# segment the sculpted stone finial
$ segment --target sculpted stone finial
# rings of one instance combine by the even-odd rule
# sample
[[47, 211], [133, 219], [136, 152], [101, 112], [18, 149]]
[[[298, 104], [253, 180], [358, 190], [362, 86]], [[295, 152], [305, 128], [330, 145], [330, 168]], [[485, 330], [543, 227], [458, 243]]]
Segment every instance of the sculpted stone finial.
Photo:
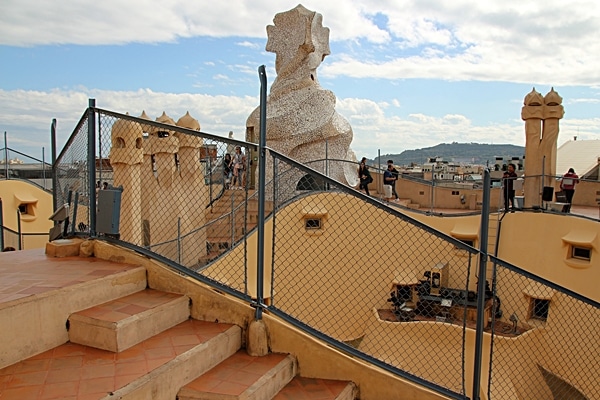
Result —
[[544, 99], [540, 93], [536, 91], [534, 86], [531, 92], [526, 95], [524, 99], [524, 105], [527, 106], [542, 106], [544, 103]]
[[526, 146], [525, 153], [525, 170], [528, 177], [524, 182], [525, 200], [525, 207], [542, 206], [540, 188], [546, 186], [552, 186], [556, 168], [556, 147], [559, 130], [559, 120], [564, 116], [564, 109], [562, 105], [562, 99], [553, 88], [544, 97], [534, 89], [525, 96], [521, 116], [525, 123]]
[[200, 131], [200, 123], [194, 118], [190, 115], [188, 110], [188, 112], [178, 120], [176, 125], [182, 127], [198, 131]]
[[[267, 26], [268, 40], [265, 50], [276, 53], [276, 66], [277, 76], [272, 85], [267, 102], [267, 125], [266, 140], [268, 146], [302, 163], [320, 159], [341, 160], [355, 159], [354, 154], [349, 148], [353, 135], [349, 123], [335, 111], [336, 97], [331, 91], [323, 89], [318, 83], [316, 70], [326, 56], [330, 54], [329, 41], [329, 29], [322, 26], [322, 15], [299, 5], [293, 9], [275, 15], [273, 25]], [[347, 177], [352, 180], [356, 174], [354, 166], [344, 173], [344, 162], [329, 162], [328, 170], [329, 176], [344, 183], [348, 183]], [[259, 108], [256, 108], [247, 120], [247, 140], [257, 141], [260, 124]], [[316, 165], [310, 166], [319, 169]]]
[[551, 92], [548, 92], [544, 98], [544, 104], [548, 105], [549, 106], [557, 106], [562, 104], [562, 97], [555, 91], [553, 87], [552, 87], [550, 91]]
[[272, 95], [279, 90], [283, 90], [289, 85], [308, 84], [312, 81], [317, 82], [316, 70], [326, 56], [330, 54], [329, 41], [329, 29], [322, 26], [322, 16], [316, 12], [308, 10], [301, 5], [291, 10], [277, 14], [274, 18], [274, 25], [267, 26], [268, 41], [266, 47], [267, 51], [276, 53], [276, 62], [275, 66], [277, 77], [271, 88]]

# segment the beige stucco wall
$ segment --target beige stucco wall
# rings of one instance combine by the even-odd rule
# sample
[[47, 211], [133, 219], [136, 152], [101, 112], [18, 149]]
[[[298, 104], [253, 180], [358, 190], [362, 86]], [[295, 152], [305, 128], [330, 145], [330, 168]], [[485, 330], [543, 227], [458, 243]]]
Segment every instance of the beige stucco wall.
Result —
[[[421, 209], [427, 209], [431, 207], [433, 202], [433, 207], [436, 208], [474, 210], [480, 210], [483, 193], [482, 189], [474, 189], [466, 187], [459, 187], [451, 188], [438, 185], [434, 186], [432, 195], [432, 189], [431, 185], [414, 181], [410, 181], [405, 179], [399, 179], [396, 184], [396, 191], [401, 199], [409, 199], [412, 203], [419, 204]], [[502, 193], [500, 188], [492, 188], [490, 192], [490, 208], [496, 211], [499, 207], [503, 207], [502, 200]], [[383, 180], [382, 175], [376, 172], [372, 171], [374, 182], [369, 186], [370, 190], [379, 193], [384, 193], [383, 188]], [[461, 202], [461, 196], [465, 199]]]
[[[22, 249], [43, 248], [48, 240], [48, 233], [53, 224], [49, 219], [53, 212], [52, 198], [52, 194], [24, 181], [14, 180], [0, 180], [0, 199], [2, 199], [2, 209], [4, 226], [18, 233], [18, 227], [17, 212], [19, 205], [25, 202], [31, 204], [31, 213], [21, 215], [21, 230], [24, 235], [22, 242]], [[18, 249], [18, 236], [5, 232], [4, 238], [5, 240], [4, 246], [11, 246]], [[46, 233], [46, 235], [26, 235], [33, 233]]]
[[[398, 337], [393, 332], [407, 329], [399, 324], [373, 323], [373, 308], [389, 308], [386, 299], [391, 281], [397, 274], [414, 274], [421, 276], [429, 261], [440, 259], [448, 261], [450, 268], [450, 287], [463, 287], [468, 256], [431, 235], [400, 235], [390, 243], [387, 231], [381, 226], [394, 225], [399, 234], [411, 229], [407, 223], [346, 195], [327, 193], [303, 198], [280, 211], [277, 216], [278, 231], [276, 252], [291, 255], [279, 261], [276, 273], [275, 303], [307, 323], [342, 340], [350, 340], [364, 336], [361, 346], [372, 347], [371, 340], [381, 341], [383, 325], [389, 338]], [[585, 342], [599, 335], [596, 322], [600, 317], [598, 311], [578, 303], [567, 308], [562, 304], [575, 301], [557, 294], [552, 298], [548, 320], [542, 324], [527, 321], [531, 299], [524, 292], [530, 284], [527, 279], [503, 269], [498, 278], [498, 295], [502, 300], [505, 322], [515, 312], [521, 324], [541, 331], [550, 345], [541, 344], [538, 339], [533, 346], [523, 336], [516, 340], [500, 339], [508, 342], [502, 346], [513, 346], [504, 365], [499, 361], [495, 366], [498, 375], [509, 375], [505, 383], [523, 399], [530, 395], [518, 387], [526, 380], [537, 382], [543, 379], [534, 364], [539, 364], [570, 382], [574, 381], [576, 371], [587, 368], [584, 355], [594, 346]], [[574, 268], [566, 262], [567, 248], [562, 236], [589, 238], [597, 229], [594, 221], [567, 216], [544, 213], [515, 213], [504, 216], [498, 257], [599, 302], [599, 293], [595, 288], [600, 278], [600, 257], [597, 253], [598, 239], [594, 240], [591, 261], [586, 268]], [[455, 328], [444, 324], [435, 328], [449, 331], [426, 336], [423, 324], [410, 325], [411, 332], [402, 334], [403, 338], [419, 338], [414, 355], [408, 355], [404, 344], [401, 351], [383, 351], [383, 358], [387, 360], [385, 354], [402, 354], [404, 358], [391, 361], [401, 364], [412, 358], [421, 359], [424, 344], [440, 353]], [[406, 212], [417, 220], [452, 236], [479, 234], [480, 216], [454, 217], [438, 217]], [[317, 208], [327, 216], [322, 234], [313, 236], [307, 234], [303, 228], [302, 217], [306, 211]], [[223, 260], [209, 269], [212, 274], [232, 275], [240, 265], [232, 266]], [[510, 369], [515, 357], [527, 363], [532, 376], [513, 374]], [[398, 246], [393, 252], [394, 264], [381, 259], [390, 244]], [[367, 214], [376, 226], [369, 226], [362, 218], [345, 218], [348, 213], [359, 215]], [[255, 245], [253, 240], [248, 249], [250, 267], [254, 269]], [[360, 293], [365, 302], [357, 302], [355, 296], [345, 296], [349, 286], [354, 293]], [[348, 282], [348, 277], [372, 276], [375, 271], [381, 279], [356, 279]], [[270, 267], [270, 233], [273, 228], [269, 224], [266, 248]], [[339, 309], [344, 310], [344, 320], [330, 318]], [[297, 297], [310, 292], [313, 298], [298, 303]], [[308, 254], [318, 254], [318, 263], [311, 263]], [[581, 354], [566, 361], [568, 351]], [[473, 270], [469, 289], [474, 289], [475, 279]], [[474, 341], [469, 341], [467, 351], [472, 354]], [[454, 365], [456, 359], [447, 359], [448, 365]], [[541, 333], [527, 333], [539, 339]], [[343, 254], [333, 250], [342, 246]], [[354, 243], [369, 243], [365, 248]], [[445, 337], [445, 344], [435, 342]], [[411, 366], [418, 373], [420, 366]], [[424, 250], [423, 243], [432, 244]], [[476, 257], [471, 264], [476, 269]], [[242, 249], [234, 249], [232, 256]], [[565, 317], [576, 314], [576, 319]], [[557, 368], [557, 364], [570, 366]], [[353, 243], [345, 247], [341, 243]], [[338, 269], [345, 273], [335, 274]]]
[[[277, 353], [288, 353], [297, 357], [299, 375], [305, 377], [316, 377], [324, 379], [350, 380], [358, 386], [361, 400], [397, 399], [400, 393], [403, 399], [438, 400], [444, 397], [355, 359], [328, 346], [266, 312], [263, 316], [269, 336], [269, 351]], [[155, 261], [139, 255], [131, 251], [96, 240], [94, 247], [95, 257], [121, 262], [137, 264], [145, 267], [147, 271], [148, 286], [154, 289], [189, 295], [192, 301], [191, 316], [196, 319], [236, 324], [247, 332], [248, 325], [254, 318], [255, 309], [235, 298], [208, 287], [190, 278], [184, 277]]]

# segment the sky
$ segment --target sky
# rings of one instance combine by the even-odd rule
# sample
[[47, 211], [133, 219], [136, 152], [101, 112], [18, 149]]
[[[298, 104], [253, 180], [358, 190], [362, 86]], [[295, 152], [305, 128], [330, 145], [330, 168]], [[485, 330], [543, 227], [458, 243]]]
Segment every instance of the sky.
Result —
[[[337, 96], [336, 110], [351, 124], [354, 136], [351, 146], [358, 158], [389, 154], [451, 142], [525, 145], [524, 123], [520, 117], [524, 98], [533, 88], [544, 95], [554, 88], [562, 98], [566, 116], [560, 121], [559, 146], [577, 136], [578, 140], [600, 140], [600, 4], [597, 0], [547, 1], [429, 0], [306, 0], [301, 5], [323, 15], [323, 26], [330, 28], [330, 52], [316, 72], [320, 85]], [[99, 108], [134, 115], [144, 112], [153, 119], [165, 113], [176, 120], [188, 112], [200, 122], [202, 132], [225, 136], [232, 130], [236, 139], [244, 139], [246, 119], [259, 103], [259, 66], [266, 66], [269, 88], [275, 77], [275, 54], [266, 51], [266, 25], [272, 25], [275, 14], [295, 8], [298, 0], [235, 0], [231, 1], [147, 0], [62, 0], [58, 2], [31, 0], [0, 0], [0, 134], [6, 132], [8, 147], [41, 159], [50, 159], [50, 123], [57, 118], [57, 144], [60, 152], [92, 97]]]

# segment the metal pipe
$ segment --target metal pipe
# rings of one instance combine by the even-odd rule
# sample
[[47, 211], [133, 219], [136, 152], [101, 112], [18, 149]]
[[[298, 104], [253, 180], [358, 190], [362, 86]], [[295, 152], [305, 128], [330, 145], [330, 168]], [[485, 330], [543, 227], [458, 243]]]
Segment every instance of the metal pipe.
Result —
[[76, 227], [78, 206], [79, 196], [79, 192], [75, 192], [75, 195], [73, 207], [73, 221], [71, 225], [71, 234], [74, 235], [75, 233]]
[[21, 223], [21, 214], [19, 209], [16, 210], [17, 216], [17, 221], [18, 229], [17, 227], [18, 239], [18, 250], [22, 250], [22, 233], [21, 228], [22, 230]]
[[88, 173], [88, 189], [90, 226], [90, 236], [95, 237], [97, 233], [96, 226], [96, 218], [97, 214], [95, 182], [96, 178], [95, 163], [96, 143], [95, 139], [96, 123], [95, 119], [96, 115], [95, 110], [95, 99], [89, 99], [88, 118], [88, 148], [87, 161], [89, 170]]
[[8, 166], [9, 162], [8, 157], [7, 136], [7, 132], [5, 130], [4, 135], [4, 142], [5, 160], [5, 179], [9, 179], [8, 170]]
[[261, 85], [260, 92], [260, 124], [259, 147], [258, 151], [259, 157], [258, 204], [258, 214], [257, 237], [258, 241], [257, 258], [257, 286], [256, 301], [257, 305], [255, 319], [260, 320], [262, 316], [264, 281], [264, 242], [265, 218], [264, 213], [265, 209], [266, 161], [266, 118], [267, 96], [267, 78], [264, 64], [258, 70]]
[[491, 179], [489, 169], [484, 170], [482, 209], [481, 218], [480, 232], [483, 232], [480, 236], [479, 261], [479, 269], [477, 287], [477, 314], [475, 338], [474, 361], [474, 369], [472, 399], [476, 400], [480, 400], [480, 387], [482, 360], [482, 354], [484, 330], [485, 323], [484, 318], [486, 279], [488, 237], [489, 221], [490, 199], [490, 191]]
[[178, 263], [181, 264], [181, 217], [178, 217], [177, 224], [177, 247], [178, 259]]
[[52, 183], [53, 205], [53, 211], [57, 211], [57, 201], [58, 185], [57, 183], [58, 179], [57, 174], [58, 172], [56, 164], [57, 153], [56, 134], [56, 125], [57, 121], [54, 117], [51, 124], [51, 151], [52, 173]]
[[42, 147], [42, 167], [43, 183], [44, 191], [46, 188], [46, 177], [45, 158], [45, 149], [46, 148]]
[[3, 205], [1, 197], [0, 200], [0, 249], [4, 249], [4, 230], [3, 211]]

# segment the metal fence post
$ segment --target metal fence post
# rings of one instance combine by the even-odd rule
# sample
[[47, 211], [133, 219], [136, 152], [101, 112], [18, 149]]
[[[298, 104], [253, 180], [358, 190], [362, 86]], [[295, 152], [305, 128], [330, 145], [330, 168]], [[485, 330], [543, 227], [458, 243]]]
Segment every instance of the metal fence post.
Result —
[[8, 152], [7, 137], [7, 133], [8, 132], [4, 131], [4, 150], [5, 156], [4, 154], [5, 160], [5, 165], [4, 163], [5, 171], [5, 179], [9, 180], [9, 165]]
[[57, 147], [56, 140], [56, 119], [54, 118], [51, 124], [51, 151], [52, 173], [52, 183], [53, 211], [56, 211], [58, 207], [57, 204], [57, 193], [58, 179], [57, 174], [58, 172], [56, 168]]
[[477, 307], [476, 336], [474, 358], [474, 370], [472, 399], [476, 400], [480, 399], [480, 387], [481, 373], [482, 355], [484, 324], [488, 321], [484, 321], [485, 294], [486, 286], [486, 275], [488, 238], [490, 199], [490, 193], [491, 179], [489, 169], [484, 169], [483, 193], [480, 232], [481, 232], [479, 255], [479, 267], [477, 287]]
[[255, 318], [259, 321], [262, 317], [263, 296], [264, 284], [264, 250], [265, 198], [266, 156], [265, 152], [266, 142], [266, 120], [267, 80], [265, 66], [261, 65], [259, 68], [259, 75], [261, 84], [260, 95], [260, 127], [259, 150], [259, 162], [258, 199], [258, 219], [257, 232], [258, 238], [257, 261], [257, 305]]
[[97, 211], [96, 206], [96, 192], [95, 188], [96, 174], [95, 162], [96, 144], [95, 136], [96, 126], [95, 115], [96, 117], [95, 108], [95, 99], [89, 99], [88, 118], [88, 152], [87, 156], [88, 160], [88, 188], [90, 227], [90, 236], [95, 237], [97, 232], [96, 225], [96, 216]]
[[16, 212], [17, 216], [17, 222], [18, 230], [17, 228], [18, 236], [18, 250], [22, 250], [22, 235], [21, 218], [21, 214], [19, 209], [18, 208]]
[[4, 230], [3, 211], [3, 205], [1, 197], [0, 200], [0, 249], [4, 249]]

